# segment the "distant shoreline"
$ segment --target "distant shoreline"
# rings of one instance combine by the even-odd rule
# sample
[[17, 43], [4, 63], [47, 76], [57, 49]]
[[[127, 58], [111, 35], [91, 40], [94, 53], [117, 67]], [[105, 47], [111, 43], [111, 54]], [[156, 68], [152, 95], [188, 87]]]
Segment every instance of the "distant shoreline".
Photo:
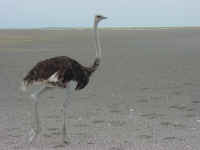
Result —
[[[118, 30], [160, 30], [177, 29], [200, 29], [200, 26], [171, 26], [167, 27], [168, 26], [164, 27], [100, 27], [100, 29]], [[90, 27], [43, 27], [41, 28], [0, 28], [0, 30], [51, 30], [49, 31], [57, 30], [55, 31], [64, 30], [89, 30], [94, 28]]]

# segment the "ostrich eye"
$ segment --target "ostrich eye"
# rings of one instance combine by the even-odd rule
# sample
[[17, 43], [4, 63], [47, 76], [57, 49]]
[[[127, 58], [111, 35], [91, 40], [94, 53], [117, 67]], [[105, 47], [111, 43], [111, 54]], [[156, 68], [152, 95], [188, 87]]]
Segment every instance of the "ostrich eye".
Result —
[[96, 16], [99, 18], [101, 18], [101, 16], [99, 15]]

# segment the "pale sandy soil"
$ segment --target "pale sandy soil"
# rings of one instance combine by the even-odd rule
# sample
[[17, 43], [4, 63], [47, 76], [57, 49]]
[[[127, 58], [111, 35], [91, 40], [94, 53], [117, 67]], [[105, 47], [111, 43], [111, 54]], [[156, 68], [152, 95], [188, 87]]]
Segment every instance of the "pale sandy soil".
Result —
[[28, 93], [20, 93], [19, 88], [21, 80], [26, 73], [37, 61], [54, 56], [67, 55], [86, 65], [92, 63], [95, 53], [92, 34], [92, 30], [0, 30], [0, 150], [25, 150], [29, 149], [58, 150], [171, 150], [196, 150], [200, 149], [200, 71], [200, 28], [173, 28], [171, 29], [127, 30], [115, 30], [107, 29], [101, 30], [101, 39], [103, 47], [103, 58], [100, 70], [93, 76], [89, 85], [82, 91], [74, 93], [71, 104], [68, 109], [68, 120], [67, 129], [71, 138], [71, 144], [65, 147], [60, 144], [61, 138], [62, 114], [61, 110], [64, 99], [64, 92], [57, 90], [48, 92], [41, 97], [39, 109], [43, 129], [40, 137], [33, 145], [29, 146], [26, 143], [28, 131], [31, 125], [31, 117], [32, 103]]

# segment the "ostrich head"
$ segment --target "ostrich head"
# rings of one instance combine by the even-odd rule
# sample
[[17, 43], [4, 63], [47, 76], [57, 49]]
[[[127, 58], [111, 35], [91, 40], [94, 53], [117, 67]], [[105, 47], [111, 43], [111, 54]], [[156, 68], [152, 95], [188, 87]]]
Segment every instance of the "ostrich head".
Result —
[[102, 20], [106, 19], [108, 18], [101, 15], [96, 15], [95, 18], [95, 24], [97, 24]]

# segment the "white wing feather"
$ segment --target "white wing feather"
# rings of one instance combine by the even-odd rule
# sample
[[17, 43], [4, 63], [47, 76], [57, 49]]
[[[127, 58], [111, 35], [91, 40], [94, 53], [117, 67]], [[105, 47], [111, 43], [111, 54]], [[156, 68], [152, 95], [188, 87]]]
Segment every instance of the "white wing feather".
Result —
[[55, 72], [54, 74], [49, 77], [48, 81], [51, 82], [58, 82], [58, 72]]

